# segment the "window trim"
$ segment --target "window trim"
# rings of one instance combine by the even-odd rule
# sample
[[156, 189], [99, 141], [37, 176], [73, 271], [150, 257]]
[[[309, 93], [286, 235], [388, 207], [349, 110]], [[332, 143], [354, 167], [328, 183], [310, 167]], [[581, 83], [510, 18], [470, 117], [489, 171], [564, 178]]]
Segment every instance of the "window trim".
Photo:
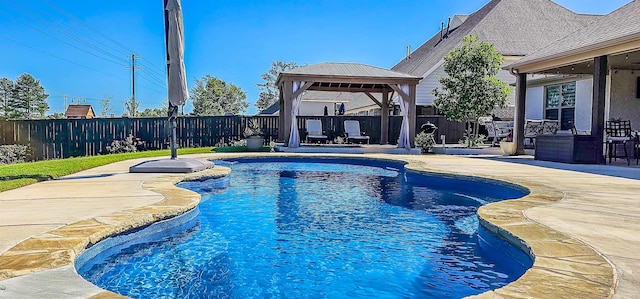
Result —
[[[561, 130], [562, 128], [563, 121], [562, 116], [562, 110], [567, 109], [573, 109], [573, 120], [575, 121], [576, 96], [577, 94], [577, 81], [568, 81], [544, 86], [544, 96], [543, 101], [544, 117], [546, 120], [549, 110], [557, 110], [557, 119], [560, 125]], [[548, 88], [558, 87], [560, 92], [560, 98], [557, 107], [548, 108]], [[573, 106], [563, 106], [564, 99], [563, 86], [572, 85], [574, 86], [573, 90], [574, 96]], [[572, 128], [563, 128], [568, 130]]]

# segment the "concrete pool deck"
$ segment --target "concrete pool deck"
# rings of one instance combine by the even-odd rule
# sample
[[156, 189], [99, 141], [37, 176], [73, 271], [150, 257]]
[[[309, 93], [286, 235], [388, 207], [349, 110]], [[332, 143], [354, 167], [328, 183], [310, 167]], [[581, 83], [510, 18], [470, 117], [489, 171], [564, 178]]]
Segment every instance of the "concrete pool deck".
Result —
[[[534, 265], [523, 277], [503, 288], [476, 296], [483, 298], [640, 298], [640, 202], [640, 169], [607, 166], [572, 165], [534, 161], [529, 157], [506, 158], [498, 156], [465, 157], [440, 155], [402, 155], [369, 154], [346, 156], [351, 157], [401, 160], [410, 162], [406, 167], [414, 171], [476, 176], [507, 181], [530, 188], [531, 194], [522, 199], [491, 204], [480, 209], [479, 213], [485, 223], [509, 239], [524, 240], [526, 246], [536, 257]], [[128, 173], [128, 167], [144, 160], [140, 159], [110, 164], [62, 178], [0, 193], [0, 298], [116, 298], [121, 296], [102, 290], [76, 275], [72, 263], [76, 255], [88, 245], [109, 235], [182, 213], [198, 204], [198, 194], [172, 186], [184, 177], [202, 175]], [[264, 153], [256, 156], [342, 156], [336, 155]], [[190, 156], [214, 159], [242, 156], [238, 154], [209, 154]], [[215, 167], [207, 176], [225, 175], [225, 168]]]

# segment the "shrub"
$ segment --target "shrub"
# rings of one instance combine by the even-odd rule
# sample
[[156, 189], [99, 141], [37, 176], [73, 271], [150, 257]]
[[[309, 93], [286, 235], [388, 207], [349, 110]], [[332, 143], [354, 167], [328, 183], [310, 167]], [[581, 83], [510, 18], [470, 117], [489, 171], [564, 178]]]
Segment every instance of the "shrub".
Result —
[[11, 164], [26, 162], [28, 146], [24, 145], [0, 145], [0, 165], [7, 164]]
[[114, 140], [111, 144], [106, 147], [108, 152], [109, 153], [113, 154], [118, 153], [122, 153], [137, 152], [137, 148], [136, 143], [133, 136], [129, 134], [129, 136], [124, 139], [126, 140]]
[[474, 134], [472, 129], [470, 128], [466, 130], [463, 136], [463, 139], [459, 141], [459, 143], [464, 145], [469, 148], [476, 148], [480, 146], [485, 142], [486, 136], [479, 134], [478, 135]]
[[423, 153], [427, 153], [432, 151], [435, 145], [435, 141], [433, 137], [433, 134], [422, 132], [420, 132], [420, 133], [416, 135], [415, 142], [416, 147], [421, 149], [422, 154]]
[[252, 119], [248, 121], [244, 131], [244, 137], [246, 138], [254, 136], [262, 136], [263, 133], [261, 128], [256, 119]]

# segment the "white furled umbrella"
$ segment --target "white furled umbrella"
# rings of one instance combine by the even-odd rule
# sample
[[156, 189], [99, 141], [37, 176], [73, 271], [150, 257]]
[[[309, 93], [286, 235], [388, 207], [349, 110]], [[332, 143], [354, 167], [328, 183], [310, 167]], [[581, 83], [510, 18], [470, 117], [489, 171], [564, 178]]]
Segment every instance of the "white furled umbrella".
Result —
[[171, 125], [171, 159], [149, 160], [130, 167], [129, 171], [137, 173], [187, 173], [199, 171], [215, 167], [214, 163], [206, 160], [189, 158], [177, 159], [176, 138], [176, 131], [178, 111], [178, 107], [185, 104], [188, 94], [185, 71], [184, 60], [184, 43], [182, 13], [180, 4], [180, 0], [164, 0], [164, 5], [165, 37], [166, 47], [169, 108], [168, 118]]
[[164, 0], [165, 16], [165, 35], [167, 58], [167, 73], [168, 89], [169, 111], [169, 118], [171, 125], [171, 158], [175, 160], [177, 156], [176, 143], [176, 119], [178, 110], [178, 106], [184, 105], [188, 96], [188, 92], [186, 80], [186, 74], [184, 62], [184, 37], [182, 11], [180, 0]]
[[180, 106], [185, 104], [188, 94], [184, 61], [184, 37], [182, 12], [180, 0], [165, 0], [165, 20], [167, 61], [168, 85], [168, 93], [169, 103], [175, 106]]

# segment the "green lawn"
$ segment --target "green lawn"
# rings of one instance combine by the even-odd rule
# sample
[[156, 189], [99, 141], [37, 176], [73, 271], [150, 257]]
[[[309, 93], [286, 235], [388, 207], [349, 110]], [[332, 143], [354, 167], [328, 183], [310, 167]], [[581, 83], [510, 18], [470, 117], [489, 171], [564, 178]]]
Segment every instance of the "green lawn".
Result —
[[[0, 165], [0, 192], [21, 187], [27, 185], [75, 173], [84, 170], [120, 161], [137, 158], [170, 156], [170, 150], [160, 150], [156, 151], [149, 151], [130, 153], [94, 156], [42, 161], [7, 165]], [[210, 153], [214, 149], [210, 147], [205, 147], [201, 148], [190, 148], [178, 149], [178, 155], [204, 153]]]

